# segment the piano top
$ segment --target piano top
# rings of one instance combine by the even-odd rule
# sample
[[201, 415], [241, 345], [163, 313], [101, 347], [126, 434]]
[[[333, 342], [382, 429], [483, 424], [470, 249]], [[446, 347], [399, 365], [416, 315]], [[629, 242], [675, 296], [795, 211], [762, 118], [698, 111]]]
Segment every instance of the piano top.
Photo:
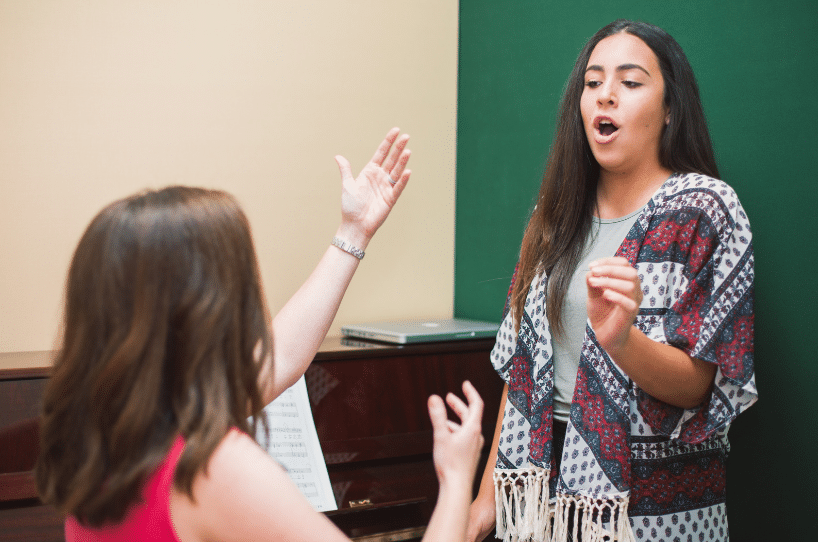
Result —
[[[315, 358], [318, 361], [329, 359], [362, 358], [404, 355], [409, 351], [416, 354], [451, 352], [467, 350], [484, 350], [486, 345], [493, 344], [494, 339], [484, 339], [426, 343], [403, 345], [336, 337], [328, 337], [322, 343]], [[25, 378], [41, 378], [50, 376], [54, 351], [47, 350], [43, 351], [0, 352], [0, 380], [7, 380]]]

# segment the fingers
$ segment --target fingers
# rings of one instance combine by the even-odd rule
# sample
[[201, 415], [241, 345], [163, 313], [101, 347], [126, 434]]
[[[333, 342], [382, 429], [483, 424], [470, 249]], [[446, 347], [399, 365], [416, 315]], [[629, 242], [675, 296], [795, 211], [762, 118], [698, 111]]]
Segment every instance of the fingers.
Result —
[[411, 155], [411, 151], [407, 149], [407, 150], [402, 151], [396, 164], [393, 169], [385, 169], [391, 178], [397, 182], [393, 185], [397, 185], [400, 182], [406, 166]]
[[373, 156], [371, 161], [380, 167], [389, 153], [389, 151], [398, 135], [400, 129], [394, 126], [387, 134], [385, 138], [381, 143]]
[[607, 289], [603, 292], [602, 297], [611, 302], [619, 305], [628, 312], [637, 312], [641, 304], [632, 298], [614, 290]]
[[395, 196], [398, 197], [405, 187], [410, 175], [411, 171], [405, 169], [408, 162], [411, 156], [411, 151], [405, 148], [410, 136], [404, 133], [397, 141], [394, 149], [384, 163], [382, 167], [387, 174], [392, 189]]
[[463, 388], [468, 404], [453, 393], [446, 394], [446, 402], [461, 420], [461, 424], [448, 420], [444, 403], [440, 397], [436, 395], [429, 396], [428, 404], [430, 416], [435, 431], [447, 427], [452, 433], [464, 426], [469, 426], [473, 425], [479, 428], [481, 424], [484, 403], [478, 392], [470, 382], [464, 381]]
[[590, 262], [589, 267], [591, 273], [597, 276], [611, 276], [622, 279], [631, 280], [636, 279], [638, 275], [636, 270], [627, 259], [620, 257], [604, 258]]
[[641, 304], [643, 297], [640, 280], [637, 271], [623, 258], [607, 258], [590, 264], [590, 270], [586, 275], [586, 283], [588, 287], [589, 298], [600, 296], [609, 302], [619, 305], [628, 312], [637, 312]]
[[452, 393], [448, 393], [446, 397], [446, 402], [464, 423], [468, 420], [469, 414], [469, 407], [458, 397]]
[[607, 299], [614, 301], [618, 296], [607, 295], [610, 291], [615, 292], [636, 302], [637, 306], [642, 302], [641, 282], [636, 269], [631, 266], [627, 259], [618, 257], [616, 258], [605, 258], [589, 263], [589, 271], [586, 275], [586, 281], [589, 288], [599, 288], [604, 290]]
[[436, 395], [431, 395], [427, 402], [428, 409], [434, 432], [438, 433], [447, 429], [448, 420], [447, 418], [445, 406], [442, 399]]
[[446, 396], [446, 401], [452, 409], [459, 417], [463, 426], [475, 426], [479, 428], [481, 425], [483, 409], [484, 404], [478, 392], [470, 382], [464, 381], [462, 387], [468, 403], [468, 405], [455, 395], [451, 393]]
[[476, 389], [467, 379], [462, 385], [463, 391], [469, 403], [469, 408], [471, 417], [471, 421], [476, 420], [478, 425], [481, 423], [484, 404], [482, 399]]
[[405, 170], [397, 181], [394, 185], [391, 185], [392, 189], [392, 193], [395, 200], [400, 197], [401, 193], [405, 188], [408, 182], [409, 178], [411, 174], [411, 170]]
[[630, 266], [630, 262], [624, 257], [615, 256], [613, 257], [607, 257], [598, 259], [590, 262], [589, 266], [593, 267], [601, 265], [612, 265], [621, 266], [625, 265]]
[[[403, 170], [403, 167], [396, 174], [393, 170], [398, 162], [399, 164], [399, 158], [403, 158], [403, 153], [409, 138], [409, 134], [403, 134], [396, 141], [394, 150], [389, 155], [384, 162], [382, 168], [388, 173], [392, 174], [393, 179], [397, 180]], [[406, 161], [408, 156], [404, 161], [404, 168]]]
[[597, 288], [602, 288], [614, 290], [628, 296], [634, 297], [638, 297], [639, 286], [635, 281], [616, 278], [608, 276], [597, 276], [590, 272], [586, 275], [589, 286]]

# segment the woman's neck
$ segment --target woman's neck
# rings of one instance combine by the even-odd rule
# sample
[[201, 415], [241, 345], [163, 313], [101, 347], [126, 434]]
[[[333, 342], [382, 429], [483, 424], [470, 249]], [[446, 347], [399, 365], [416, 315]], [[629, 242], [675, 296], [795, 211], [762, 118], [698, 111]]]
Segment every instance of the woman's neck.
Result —
[[603, 219], [614, 219], [629, 215], [643, 207], [650, 199], [656, 191], [672, 173], [669, 169], [658, 166], [635, 172], [620, 173], [603, 170], [600, 173], [596, 197], [596, 217]]

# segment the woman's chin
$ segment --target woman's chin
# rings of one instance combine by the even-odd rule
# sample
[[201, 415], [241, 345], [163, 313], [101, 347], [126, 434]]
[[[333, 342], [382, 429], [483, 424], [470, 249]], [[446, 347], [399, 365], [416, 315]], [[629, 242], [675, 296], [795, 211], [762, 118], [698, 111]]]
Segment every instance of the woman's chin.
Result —
[[614, 174], [619, 174], [626, 173], [628, 169], [627, 162], [622, 156], [615, 156], [610, 153], [601, 152], [594, 155], [599, 165], [601, 171]]

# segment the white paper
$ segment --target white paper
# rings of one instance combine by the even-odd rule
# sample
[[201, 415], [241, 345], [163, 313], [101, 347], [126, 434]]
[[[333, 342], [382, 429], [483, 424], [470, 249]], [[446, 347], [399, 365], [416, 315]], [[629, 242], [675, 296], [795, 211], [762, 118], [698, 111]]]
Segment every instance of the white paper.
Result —
[[269, 425], [269, 441], [265, 441], [261, 429], [257, 437], [258, 441], [276, 461], [283, 466], [294, 483], [317, 511], [337, 510], [337, 506], [331, 485], [315, 427], [304, 378], [303, 375], [297, 383], [283, 393], [265, 408]]

